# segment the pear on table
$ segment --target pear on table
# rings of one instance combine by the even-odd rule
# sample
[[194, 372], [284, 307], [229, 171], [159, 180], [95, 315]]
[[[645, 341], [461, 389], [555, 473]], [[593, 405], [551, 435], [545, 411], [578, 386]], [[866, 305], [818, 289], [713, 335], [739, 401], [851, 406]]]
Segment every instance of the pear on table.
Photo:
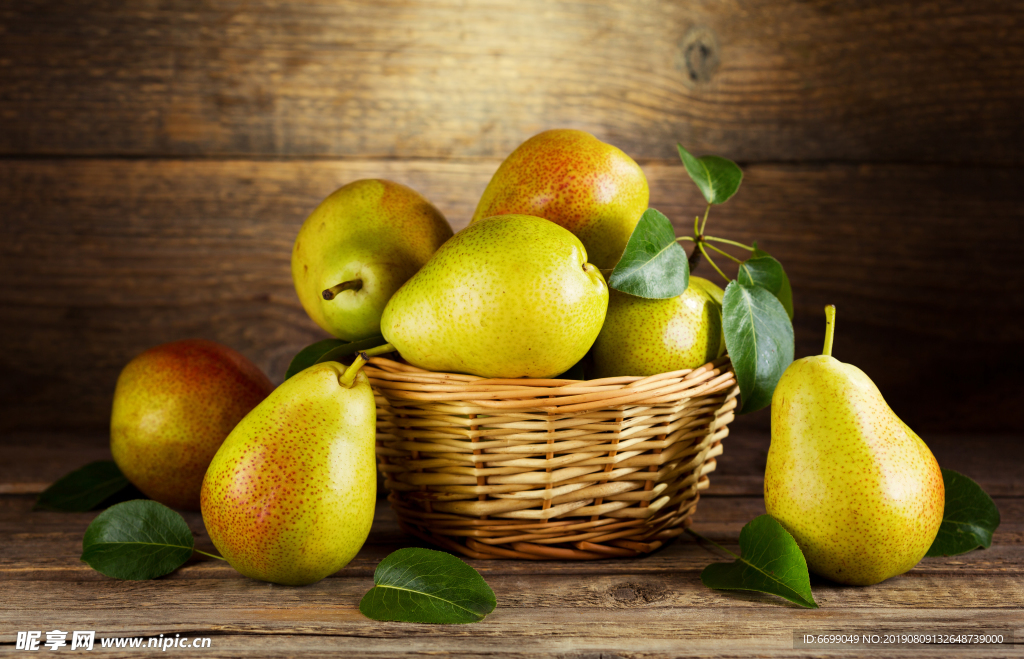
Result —
[[117, 381], [111, 418], [111, 450], [115, 463], [129, 481], [150, 498], [173, 508], [199, 510], [200, 492], [207, 467], [234, 426], [273, 390], [273, 385], [263, 372], [243, 355], [226, 346], [209, 340], [188, 339], [156, 346], [140, 354], [125, 366]]
[[419, 193], [401, 184], [381, 179], [366, 179], [347, 184], [328, 196], [304, 222], [294, 243], [291, 266], [294, 285], [300, 301], [309, 316], [324, 330], [341, 339], [355, 341], [379, 334], [381, 314], [392, 294], [423, 265], [443, 242], [452, 236], [452, 230], [443, 215]]
[[939, 466], [925, 443], [895, 415], [869, 377], [856, 367], [830, 357], [834, 327], [834, 307], [829, 307], [824, 355], [801, 358], [790, 365], [776, 386], [771, 405], [771, 443], [767, 460], [764, 489], [766, 510], [793, 535], [803, 552], [810, 570], [836, 582], [854, 585], [871, 585], [908, 571], [924, 557], [939, 530], [944, 510], [944, 486]]
[[411, 364], [427, 370], [468, 373], [490, 378], [547, 378], [559, 375], [577, 363], [592, 346], [604, 322], [608, 304], [608, 288], [599, 270], [587, 261], [587, 252], [578, 238], [564, 228], [545, 219], [523, 215], [495, 216], [469, 225], [441, 247], [428, 263], [395, 294], [385, 309], [381, 323], [382, 335]]
[[286, 380], [230, 433], [211, 463], [202, 487], [202, 514], [209, 536], [223, 557], [240, 573], [254, 578], [286, 585], [312, 584], [344, 567], [358, 552], [370, 531], [376, 498], [375, 437], [376, 407], [367, 375], [358, 370], [362, 363], [361, 357], [348, 369], [334, 361], [317, 364]]

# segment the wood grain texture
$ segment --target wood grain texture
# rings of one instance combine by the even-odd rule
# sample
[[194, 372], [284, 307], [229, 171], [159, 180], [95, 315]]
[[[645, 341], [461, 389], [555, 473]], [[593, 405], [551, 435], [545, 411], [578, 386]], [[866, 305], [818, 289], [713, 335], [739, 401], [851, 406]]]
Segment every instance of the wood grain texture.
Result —
[[1019, 2], [930, 0], [708, 2], [492, 0], [467, 4], [459, 0], [361, 2], [357, 0], [286, 3], [227, 0], [123, 3], [112, 0], [0, 2], [0, 154], [355, 156], [409, 158], [502, 157], [532, 134], [554, 126], [587, 129], [641, 159], [672, 157], [675, 142], [742, 161], [851, 160], [1022, 164], [1024, 88], [1024, 7]]
[[[843, 587], [812, 577], [813, 592], [821, 608], [810, 612], [768, 595], [706, 590], [698, 574], [708, 563], [728, 559], [719, 551], [686, 535], [646, 558], [570, 563], [521, 561], [467, 561], [482, 573], [497, 595], [498, 608], [482, 622], [465, 626], [418, 625], [369, 621], [358, 612], [359, 599], [371, 586], [375, 565], [393, 549], [418, 543], [401, 532], [386, 504], [379, 505], [368, 542], [348, 567], [314, 585], [300, 588], [272, 585], [243, 577], [222, 562], [200, 556], [165, 578], [144, 582], [115, 581], [93, 571], [78, 560], [83, 532], [96, 513], [31, 512], [32, 496], [0, 494], [0, 654], [12, 653], [16, 630], [93, 629], [99, 637], [175, 635], [212, 638], [210, 649], [174, 652], [194, 656], [420, 656], [551, 658], [628, 657], [808, 657], [807, 650], [793, 650], [793, 632], [842, 633], [925, 633], [1010, 629], [1020, 639], [1024, 628], [1024, 497], [996, 497], [1003, 520], [990, 549], [948, 558], [928, 558], [909, 573], [870, 588]], [[0, 444], [0, 485], [18, 481], [23, 465], [46, 462], [57, 474], [75, 467], [83, 457], [94, 457], [102, 444], [100, 435], [74, 442], [67, 436], [62, 452], [39, 447], [57, 446], [55, 436], [8, 435]], [[764, 510], [760, 496], [716, 496], [714, 486], [700, 502], [693, 528], [735, 552], [741, 526]], [[939, 441], [934, 448], [956, 461], [971, 453], [987, 455], [979, 468], [994, 478], [991, 487], [1012, 490], [1019, 475], [998, 468], [998, 462], [1019, 462], [1019, 456], [971, 447], [975, 437]], [[736, 473], [761, 471], [762, 438], [753, 434], [729, 439]], [[185, 514], [200, 549], [213, 550], [197, 513]], [[1020, 645], [985, 649], [985, 657], [1020, 657]], [[899, 649], [899, 656], [933, 657], [934, 646]], [[975, 649], [943, 647], [942, 657], [983, 656]], [[814, 651], [820, 657], [852, 656], [849, 650]], [[892, 649], [856, 652], [857, 656], [892, 656]], [[103, 651], [105, 656], [137, 656], [139, 651]]]
[[[289, 261], [292, 242], [304, 217], [335, 187], [357, 178], [383, 177], [409, 184], [433, 200], [457, 229], [463, 227], [499, 161], [70, 160], [0, 160], [0, 198], [8, 201], [0, 231], [0, 342], [19, 348], [0, 353], [0, 428], [102, 428], [107, 423], [116, 375], [133, 356], [152, 345], [187, 337], [210, 338], [239, 349], [279, 382], [294, 352], [324, 335], [303, 313], [290, 282]], [[897, 413], [917, 431], [1021, 431], [1019, 370], [1024, 367], [1024, 270], [1016, 266], [1024, 214], [1021, 169], [888, 166], [813, 166], [759, 165], [750, 167], [735, 199], [713, 210], [707, 230], [739, 240], [757, 240], [785, 264], [795, 287], [797, 356], [820, 353], [825, 303], [839, 306], [836, 357], [859, 366], [873, 378]], [[644, 167], [652, 187], [652, 204], [672, 217], [682, 235], [703, 205], [680, 165], [652, 161]], [[766, 413], [738, 419], [736, 427], [767, 427]], [[715, 277], [705, 264], [696, 273]]]

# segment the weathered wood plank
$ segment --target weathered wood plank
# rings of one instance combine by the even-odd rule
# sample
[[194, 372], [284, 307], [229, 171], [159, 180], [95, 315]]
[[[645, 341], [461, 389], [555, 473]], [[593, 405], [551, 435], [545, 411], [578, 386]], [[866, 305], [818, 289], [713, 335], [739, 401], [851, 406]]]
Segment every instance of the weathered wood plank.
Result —
[[[30, 512], [32, 498], [8, 496], [0, 500], [0, 580], [107, 581], [79, 560], [83, 533], [97, 513], [70, 513]], [[643, 575], [667, 573], [699, 573], [708, 563], [723, 559], [723, 555], [687, 535], [645, 558], [588, 562], [467, 561], [486, 575], [565, 574], [592, 574]], [[1024, 574], [1024, 499], [1000, 499], [996, 500], [1004, 518], [990, 549], [954, 557], [926, 558], [911, 575], [996, 574], [1008, 577]], [[737, 552], [740, 529], [757, 515], [765, 513], [761, 497], [709, 497], [701, 499], [694, 520], [694, 530]], [[370, 577], [378, 562], [394, 550], [410, 545], [428, 546], [401, 532], [392, 512], [385, 502], [379, 502], [372, 531], [360, 554], [334, 578]], [[223, 562], [197, 555], [194, 559], [164, 580], [224, 579], [245, 579]], [[198, 513], [185, 513], [199, 549], [215, 552]]]
[[[498, 161], [305, 161], [295, 162], [123, 160], [21, 161], [0, 161], [0, 198], [8, 200], [0, 233], [0, 313], [0, 343], [18, 348], [0, 353], [0, 427], [104, 428], [117, 374], [130, 357], [157, 343], [193, 336], [215, 339], [242, 351], [278, 381], [295, 351], [323, 335], [303, 313], [292, 288], [289, 266], [291, 244], [304, 217], [336, 186], [360, 177], [388, 177], [414, 186], [437, 204], [457, 228], [464, 225]], [[1023, 430], [1024, 418], [1018, 412], [1021, 389], [1014, 374], [1024, 368], [1024, 270], [1015, 266], [1024, 212], [1020, 168], [750, 166], [738, 197], [713, 211], [708, 231], [746, 241], [757, 239], [786, 265], [795, 289], [797, 356], [819, 353], [823, 331], [821, 309], [826, 302], [839, 305], [836, 356], [867, 371], [905, 422], [920, 431]], [[683, 233], [703, 206], [680, 166], [653, 162], [644, 166], [652, 185], [652, 205], [670, 214]], [[766, 428], [767, 414], [738, 421]], [[697, 273], [715, 276], [704, 264]]]
[[675, 141], [745, 161], [842, 160], [1022, 163], [1024, 85], [1024, 6], [993, 0], [971, 2], [791, 2], [764, 0], [743, 3], [597, 2], [494, 0], [469, 7], [457, 0], [292, 3], [179, 0], [157, 3], [5, 1], [0, 7], [0, 152], [7, 154], [296, 155], [415, 157], [473, 156], [502, 157], [532, 133], [563, 125], [590, 130], [639, 158], [672, 157]]

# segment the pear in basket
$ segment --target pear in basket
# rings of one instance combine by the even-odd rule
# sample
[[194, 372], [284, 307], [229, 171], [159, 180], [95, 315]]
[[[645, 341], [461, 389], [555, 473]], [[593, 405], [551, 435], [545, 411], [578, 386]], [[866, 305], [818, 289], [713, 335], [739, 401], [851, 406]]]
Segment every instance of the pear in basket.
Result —
[[476, 222], [495, 215], [521, 213], [546, 218], [566, 228], [580, 238], [592, 262], [600, 268], [614, 268], [649, 201], [649, 185], [639, 165], [621, 150], [579, 130], [557, 129], [542, 132], [523, 143], [502, 163], [485, 190], [472, 219]]
[[698, 367], [724, 354], [724, 338], [720, 297], [716, 300], [713, 289], [722, 290], [702, 278], [691, 276], [688, 288], [677, 297], [665, 299], [646, 299], [615, 291], [611, 292], [606, 322], [594, 346], [592, 378], [620, 376], [647, 376], [665, 372]]
[[429, 201], [412, 189], [392, 181], [369, 179], [352, 182], [338, 189], [323, 201], [304, 222], [294, 243], [291, 266], [294, 285], [301, 303], [308, 314], [322, 329], [339, 338], [354, 341], [379, 334], [380, 317], [385, 305], [394, 292], [425, 263], [439, 246], [453, 234], [444, 216]]
[[201, 497], [203, 521], [215, 546], [232, 566], [246, 576], [286, 585], [312, 584], [344, 567], [358, 552], [370, 532], [376, 497], [375, 439], [376, 407], [367, 375], [334, 362], [324, 362], [304, 370], [285, 381], [235, 427], [214, 457], [203, 482]]
[[386, 340], [411, 364], [428, 370], [460, 372], [495, 378], [550, 378], [565, 372], [585, 355], [600, 332], [608, 306], [608, 288], [598, 268], [587, 262], [587, 251], [575, 235], [551, 221], [527, 215], [503, 215], [476, 221], [450, 239], [391, 299], [382, 315], [381, 330]]
[[928, 446], [895, 415], [869, 377], [858, 368], [831, 358], [834, 306], [826, 311], [828, 319], [824, 354], [794, 361], [779, 380], [771, 401], [771, 442], [767, 459], [764, 490], [766, 510], [796, 538], [810, 570], [836, 582], [854, 585], [871, 585], [910, 570], [924, 557], [939, 531], [944, 511], [944, 484], [940, 469]]

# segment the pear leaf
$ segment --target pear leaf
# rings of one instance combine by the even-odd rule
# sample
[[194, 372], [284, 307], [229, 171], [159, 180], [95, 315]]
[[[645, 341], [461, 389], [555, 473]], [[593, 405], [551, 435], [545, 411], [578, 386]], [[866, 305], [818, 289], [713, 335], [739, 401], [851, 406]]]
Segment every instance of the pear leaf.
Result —
[[669, 219], [657, 210], [648, 208], [644, 213], [633, 231], [622, 255], [609, 278], [609, 286], [617, 291], [648, 299], [663, 299], [675, 297], [683, 293], [689, 285], [689, 267], [686, 253], [676, 240], [675, 231]]
[[88, 464], [66, 475], [52, 484], [38, 497], [34, 510], [42, 510], [72, 512], [83, 512], [114, 503], [113, 499], [127, 491], [136, 494], [133, 498], [144, 497], [130, 483], [113, 461], [97, 461]]
[[792, 290], [787, 276], [780, 262], [767, 254], [761, 254], [744, 261], [738, 268], [737, 279], [746, 285], [758, 285], [767, 290], [777, 297], [785, 309], [788, 316], [792, 321], [794, 314], [793, 307]]
[[386, 343], [382, 335], [377, 335], [350, 343], [340, 339], [327, 339], [314, 343], [300, 351], [292, 360], [287, 370], [285, 380], [315, 364], [330, 361], [339, 361], [360, 351], [376, 347]]
[[333, 349], [348, 343], [340, 339], [324, 339], [308, 346], [294, 356], [286, 372], [285, 378], [286, 380], [298, 373], [315, 364], [324, 354]]
[[701, 581], [706, 587], [724, 590], [746, 590], [777, 595], [806, 608], [818, 608], [811, 591], [809, 573], [805, 559], [795, 540], [781, 524], [769, 515], [765, 514], [754, 519], [742, 528], [739, 540], [742, 555], [731, 563], [712, 563], [701, 572]]
[[374, 620], [445, 624], [471, 623], [481, 620], [495, 608], [497, 603], [494, 593], [476, 570], [455, 556], [439, 551], [421, 548], [405, 548], [393, 552], [380, 562], [374, 574], [374, 586], [362, 598], [359, 607], [363, 614]]
[[716, 156], [704, 156], [700, 158], [695, 157], [677, 143], [678, 151], [687, 172], [700, 190], [708, 204], [720, 204], [725, 202], [737, 192], [743, 177], [742, 170], [733, 161]]
[[993, 534], [1001, 521], [999, 512], [993, 500], [975, 481], [953, 470], [942, 469], [945, 493], [945, 503], [942, 523], [935, 540], [925, 556], [952, 556], [969, 552], [979, 547], [990, 548]]
[[100, 513], [87, 529], [83, 541], [82, 560], [104, 575], [118, 579], [135, 580], [153, 579], [168, 574], [186, 562], [193, 554], [194, 538], [182, 516], [164, 505], [150, 500], [136, 500], [117, 504]]
[[776, 386], [784, 371], [794, 359], [794, 336], [792, 324], [781, 302], [766, 289], [734, 280], [727, 286], [723, 300], [723, 327], [727, 351], [731, 359], [741, 395], [741, 414], [756, 411], [770, 404]]

